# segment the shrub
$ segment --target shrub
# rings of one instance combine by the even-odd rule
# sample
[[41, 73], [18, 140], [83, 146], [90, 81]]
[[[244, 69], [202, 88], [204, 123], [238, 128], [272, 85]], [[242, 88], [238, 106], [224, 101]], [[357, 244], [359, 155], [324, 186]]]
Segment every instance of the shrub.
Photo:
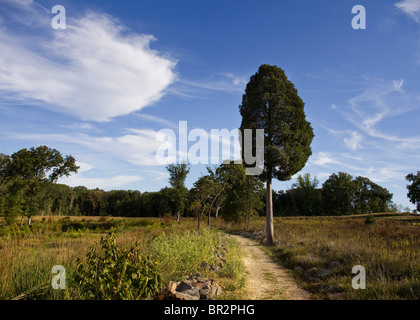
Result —
[[100, 241], [101, 253], [97, 252], [96, 246], [90, 247], [85, 264], [78, 258], [76, 280], [80, 287], [81, 295], [87, 299], [106, 300], [130, 300], [147, 299], [161, 289], [162, 281], [156, 262], [148, 256], [144, 257], [139, 254], [139, 242], [137, 242], [129, 249], [122, 250], [117, 246], [114, 234], [109, 234], [106, 238], [102, 237]]
[[222, 240], [221, 233], [215, 230], [204, 229], [200, 232], [188, 230], [177, 233], [165, 233], [154, 238], [151, 242], [149, 247], [150, 253], [154, 256], [159, 257], [161, 273], [165, 275], [165, 281], [172, 280], [180, 280], [186, 275], [194, 274], [198, 270], [202, 269], [202, 263], [205, 262], [212, 264], [216, 259], [216, 248], [220, 245]]
[[368, 215], [367, 217], [366, 215], [365, 222], [364, 220], [365, 224], [374, 224], [375, 222], [375, 220], [373, 216], [372, 215]]

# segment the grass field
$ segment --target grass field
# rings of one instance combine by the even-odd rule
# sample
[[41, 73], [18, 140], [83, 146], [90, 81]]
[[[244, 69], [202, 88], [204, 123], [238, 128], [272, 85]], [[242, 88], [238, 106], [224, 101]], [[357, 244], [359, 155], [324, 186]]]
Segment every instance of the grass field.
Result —
[[[196, 220], [187, 218], [178, 223], [171, 219], [145, 218], [77, 217], [59, 217], [49, 218], [35, 217], [31, 226], [7, 226], [0, 222], [0, 299], [86, 299], [84, 293], [74, 279], [77, 258], [84, 260], [91, 246], [98, 246], [99, 240], [109, 232], [115, 233], [119, 248], [129, 248], [135, 241], [140, 241], [140, 254], [152, 256], [158, 260], [159, 270], [164, 283], [170, 280], [179, 280], [188, 275], [198, 273], [217, 279], [226, 289], [223, 299], [240, 299], [245, 276], [238, 247], [224, 233], [241, 231], [243, 225], [227, 224], [220, 219], [212, 219], [213, 229], [209, 230], [203, 226], [201, 233], [196, 232]], [[276, 260], [291, 271], [303, 288], [307, 289], [318, 299], [420, 299], [420, 242], [420, 217], [416, 215], [376, 214], [351, 217], [301, 217], [275, 218], [275, 229], [276, 245], [266, 249]], [[52, 290], [51, 285], [51, 270], [54, 265], [65, 266], [68, 278], [66, 290]], [[216, 261], [215, 250], [223, 241], [229, 249], [225, 265], [217, 271], [204, 269], [202, 265], [203, 260], [209, 263]], [[366, 270], [366, 290], [352, 288], [352, 267], [356, 265], [362, 265]], [[261, 217], [251, 221], [249, 235], [256, 234], [262, 237], [261, 233], [264, 229], [265, 219]], [[322, 275], [307, 277], [308, 270]]]
[[[97, 246], [101, 238], [112, 232], [116, 235], [117, 245], [122, 248], [128, 248], [136, 242], [140, 241], [140, 252], [142, 256], [150, 255], [159, 262], [159, 272], [164, 284], [171, 280], [180, 280], [186, 276], [197, 273], [220, 281], [226, 289], [223, 298], [234, 299], [243, 282], [243, 271], [239, 262], [240, 256], [234, 243], [220, 231], [204, 229], [201, 233], [195, 232], [196, 224], [194, 220], [186, 219], [179, 223], [169, 219], [126, 218], [83, 217], [59, 218], [55, 217], [53, 221], [36, 216], [31, 226], [11, 226], [1, 225], [0, 230], [0, 299], [87, 299], [74, 280], [78, 258], [84, 260], [91, 246]], [[51, 270], [54, 265], [61, 265], [65, 267], [67, 276], [66, 290], [52, 290], [51, 285], [52, 275]], [[216, 260], [215, 249], [223, 243], [229, 250], [225, 258], [226, 264], [216, 272], [200, 267], [203, 261], [210, 264]]]
[[[283, 265], [292, 270], [301, 285], [320, 299], [420, 299], [420, 215], [411, 214], [377, 214], [346, 217], [299, 217], [275, 218], [275, 231], [276, 245], [272, 248], [267, 248], [270, 254]], [[366, 269], [366, 290], [356, 290], [352, 288], [352, 267], [359, 264]], [[265, 220], [260, 218], [251, 223], [251, 234], [264, 230]], [[305, 272], [315, 267], [318, 274], [313, 280], [305, 276]], [[229, 226], [230, 231], [237, 230], [236, 226]], [[335, 268], [330, 268], [332, 262]], [[318, 275], [323, 271], [323, 276]]]

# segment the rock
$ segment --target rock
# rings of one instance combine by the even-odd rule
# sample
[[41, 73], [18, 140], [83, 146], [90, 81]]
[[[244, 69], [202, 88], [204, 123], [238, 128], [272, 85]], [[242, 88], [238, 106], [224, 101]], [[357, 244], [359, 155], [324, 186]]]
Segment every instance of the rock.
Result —
[[319, 274], [319, 275], [321, 278], [325, 278], [327, 277], [331, 274], [330, 270], [327, 269], [323, 269]]
[[198, 298], [196, 299], [198, 300], [200, 298], [199, 289], [195, 287], [193, 289], [184, 291], [184, 292], [181, 293], [185, 294], [190, 295], [190, 296]]
[[211, 291], [210, 291], [209, 287], [206, 286], [199, 290], [200, 298], [200, 300], [210, 300], [210, 295]]
[[177, 283], [173, 282], [174, 281], [169, 281], [169, 282], [166, 288], [166, 292], [170, 294], [175, 294], [176, 292], [177, 287]]
[[193, 288], [192, 281], [186, 280], [187, 281], [183, 281], [177, 286], [176, 290], [179, 292], [183, 292], [189, 290], [191, 290]]
[[156, 297], [158, 299], [191, 300], [212, 300], [222, 293], [222, 287], [216, 283], [216, 281], [212, 279], [202, 278], [202, 276], [198, 274], [187, 277], [186, 280], [182, 281], [178, 283], [171, 281], [168, 284]]
[[222, 289], [219, 285], [215, 284], [212, 284], [210, 292], [210, 294], [209, 298], [212, 299], [216, 298], [216, 297], [222, 293]]
[[178, 300], [198, 300], [200, 299], [200, 295], [191, 295], [187, 293], [183, 292], [176, 292], [174, 296], [175, 299]]
[[195, 287], [200, 290], [201, 289], [205, 287], [205, 284], [202, 282], [197, 282], [197, 285], [196, 283]]

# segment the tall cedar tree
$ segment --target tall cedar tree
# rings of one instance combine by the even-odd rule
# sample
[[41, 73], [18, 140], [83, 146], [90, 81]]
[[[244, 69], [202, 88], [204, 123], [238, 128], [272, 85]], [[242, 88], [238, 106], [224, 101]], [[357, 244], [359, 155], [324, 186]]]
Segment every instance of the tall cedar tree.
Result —
[[[284, 181], [288, 180], [303, 168], [312, 152], [310, 145], [314, 136], [311, 125], [306, 119], [303, 102], [293, 84], [287, 78], [283, 70], [276, 66], [264, 64], [260, 66], [258, 72], [251, 77], [247, 85], [243, 96], [242, 103], [239, 107], [242, 118], [240, 129], [243, 137], [245, 129], [264, 129], [264, 168], [260, 178], [266, 182], [266, 227], [267, 243], [271, 245], [274, 243], [274, 232], [272, 198], [272, 178]], [[255, 142], [256, 138], [254, 130], [253, 139], [254, 155], [256, 146]], [[242, 158], [244, 158], [244, 150], [242, 146]], [[251, 166], [253, 164], [245, 164]]]

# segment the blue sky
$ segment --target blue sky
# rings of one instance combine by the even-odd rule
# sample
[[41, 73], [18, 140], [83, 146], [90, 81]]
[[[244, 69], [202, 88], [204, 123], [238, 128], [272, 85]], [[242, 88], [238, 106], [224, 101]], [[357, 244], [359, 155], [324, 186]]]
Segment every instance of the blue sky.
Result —
[[[308, 172], [323, 182], [332, 173], [342, 171], [358, 176], [365, 176], [390, 190], [394, 195], [393, 202], [414, 208], [406, 198], [406, 174], [420, 170], [420, 85], [420, 0], [320, 1], [301, 0], [287, 1], [133, 1], [60, 1], [0, 0], [0, 153], [12, 154], [22, 148], [45, 145], [74, 156], [81, 168], [78, 174], [58, 181], [73, 186], [81, 185], [106, 189], [136, 189], [142, 191], [156, 191], [169, 184], [165, 167], [156, 162], [155, 153], [160, 143], [156, 141], [156, 133], [165, 127], [177, 131], [179, 121], [188, 121], [188, 130], [234, 129], [239, 127], [241, 120], [238, 108], [247, 82], [261, 64], [273, 64], [282, 68], [296, 87], [305, 104], [306, 114], [314, 129], [313, 153], [302, 173]], [[50, 8], [60, 4], [66, 8], [66, 30], [55, 30], [50, 26], [54, 15]], [[359, 4], [366, 8], [366, 29], [352, 29], [352, 7]], [[205, 170], [205, 165], [194, 165], [187, 180], [188, 188]], [[272, 183], [275, 190], [290, 188], [293, 181]]]

